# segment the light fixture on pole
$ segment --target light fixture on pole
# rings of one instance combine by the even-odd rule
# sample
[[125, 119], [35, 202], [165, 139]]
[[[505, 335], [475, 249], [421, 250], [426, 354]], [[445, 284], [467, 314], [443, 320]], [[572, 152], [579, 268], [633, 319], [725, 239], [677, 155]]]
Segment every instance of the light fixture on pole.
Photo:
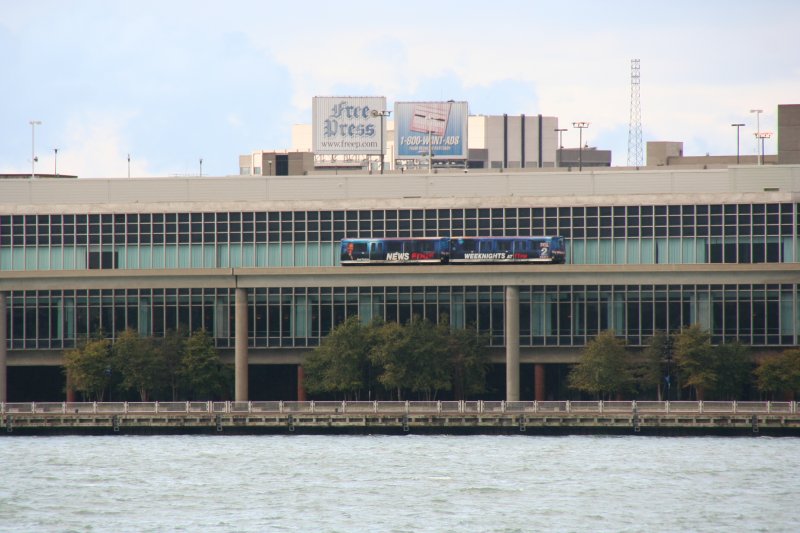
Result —
[[[760, 130], [760, 114], [764, 111], [761, 109], [752, 109], [751, 108], [750, 113], [755, 113], [757, 118], [757, 131], [755, 135], [757, 140], [759, 138]], [[758, 165], [762, 165], [762, 159], [760, 153], [758, 156]], [[757, 153], [758, 151], [758, 141], [757, 143]]]
[[58, 148], [54, 148], [54, 174], [56, 178], [57, 176], [57, 160]]
[[582, 171], [582, 150], [583, 146], [582, 137], [582, 130], [588, 128], [590, 124], [589, 122], [581, 121], [577, 122], [572, 122], [573, 127], [579, 129], [579, 171]]
[[758, 132], [755, 137], [761, 141], [760, 152], [759, 156], [760, 158], [760, 163], [758, 164], [763, 164], [764, 156], [764, 145], [765, 139], [771, 138], [773, 132]]
[[372, 110], [370, 114], [374, 117], [380, 117], [380, 174], [384, 174], [384, 156], [385, 152], [384, 139], [384, 119], [390, 115], [392, 111], [384, 110]]
[[32, 167], [31, 178], [35, 180], [35, 164], [38, 160], [35, 154], [35, 126], [43, 123], [37, 120], [32, 120], [28, 122], [30, 123], [32, 130], [32, 152], [31, 159]]
[[566, 128], [560, 129], [562, 128], [557, 128], [553, 130], [558, 133], [559, 138], [558, 157], [558, 162], [557, 167], [561, 167], [561, 163], [563, 152], [563, 133], [569, 130]]
[[740, 164], [740, 127], [742, 127], [746, 125], [742, 123], [735, 123], [730, 125], [733, 127], [736, 127], [737, 133], [737, 148], [736, 152], [737, 158], [737, 165]]

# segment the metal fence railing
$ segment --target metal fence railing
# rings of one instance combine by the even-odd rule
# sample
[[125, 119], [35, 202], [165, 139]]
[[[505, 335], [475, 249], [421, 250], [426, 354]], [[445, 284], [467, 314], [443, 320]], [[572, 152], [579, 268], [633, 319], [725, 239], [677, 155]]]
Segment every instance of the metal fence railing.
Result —
[[0, 414], [56, 415], [150, 414], [157, 415], [182, 414], [289, 414], [354, 415], [377, 414], [385, 415], [430, 414], [442, 415], [524, 413], [549, 415], [568, 414], [599, 415], [606, 414], [766, 414], [799, 414], [798, 402], [680, 401], [456, 401], [258, 401], [188, 402], [50, 402], [0, 403]]

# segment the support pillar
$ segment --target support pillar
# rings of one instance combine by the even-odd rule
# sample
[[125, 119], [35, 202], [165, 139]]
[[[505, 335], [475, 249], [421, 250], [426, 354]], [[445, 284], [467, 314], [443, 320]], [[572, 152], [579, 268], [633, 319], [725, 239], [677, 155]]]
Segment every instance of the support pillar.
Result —
[[243, 288], [235, 289], [235, 401], [248, 401], [248, 306], [247, 290]]
[[72, 386], [72, 383], [69, 372], [66, 372], [66, 381], [65, 385], [66, 401], [68, 403], [75, 403], [77, 398], [76, 392]]
[[7, 301], [5, 292], [0, 292], [0, 403], [7, 402], [7, 336]]
[[506, 355], [506, 401], [519, 401], [520, 373], [520, 358], [519, 337], [520, 333], [519, 314], [519, 295], [520, 291], [518, 286], [506, 286], [505, 291], [505, 333]]
[[297, 401], [302, 402], [308, 401], [307, 400], [306, 392], [304, 386], [304, 369], [302, 365], [298, 365], [297, 370]]
[[534, 381], [535, 401], [545, 401], [546, 396], [545, 381], [545, 365], [541, 363], [536, 363], [534, 366]]

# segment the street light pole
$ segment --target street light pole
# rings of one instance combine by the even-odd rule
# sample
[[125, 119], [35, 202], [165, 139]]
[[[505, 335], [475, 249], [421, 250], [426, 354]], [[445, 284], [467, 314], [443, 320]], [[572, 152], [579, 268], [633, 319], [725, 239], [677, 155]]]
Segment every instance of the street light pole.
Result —
[[380, 117], [380, 174], [384, 174], [384, 156], [385, 152], [384, 137], [383, 138], [384, 130], [384, 118], [389, 116], [391, 113], [391, 111], [385, 110], [372, 110], [370, 114], [374, 117]]
[[57, 176], [57, 160], [58, 148], [54, 148], [54, 174], [56, 178]]
[[759, 132], [756, 134], [756, 138], [761, 140], [760, 154], [760, 158], [761, 164], [763, 164], [764, 154], [764, 147], [765, 139], [771, 138], [772, 134], [771, 132]]
[[43, 124], [41, 123], [43, 122], [36, 120], [29, 121], [32, 129], [32, 153], [31, 157], [32, 169], [31, 178], [35, 180], [35, 163], [37, 162], [37, 158], [35, 155], [35, 126]]
[[582, 139], [582, 130], [589, 127], [590, 122], [581, 121], [572, 123], [573, 127], [579, 129], [579, 171], [582, 171], [582, 150], [583, 146]]
[[[751, 108], [750, 113], [755, 113], [757, 118], [757, 128], [756, 137], [758, 140], [760, 133], [760, 114], [764, 111], [761, 109], [752, 109]], [[758, 165], [762, 165], [762, 158], [760, 154], [758, 156]], [[757, 143], [757, 153], [758, 151], [758, 141]]]
[[736, 150], [737, 158], [737, 165], [740, 164], [740, 127], [745, 126], [745, 124], [741, 123], [735, 123], [730, 125], [733, 127], [736, 127], [737, 133], [737, 152]]
[[557, 167], [561, 167], [561, 163], [563, 152], [563, 136], [562, 138], [563, 132], [569, 131], [565, 128], [561, 129], [557, 128], [554, 131], [558, 133], [559, 137], [558, 161]]
[[128, 179], [130, 179], [130, 162], [131, 158], [129, 152], [127, 155], [127, 167]]
[[202, 168], [203, 160], [201, 157], [199, 160], [199, 176], [202, 177]]

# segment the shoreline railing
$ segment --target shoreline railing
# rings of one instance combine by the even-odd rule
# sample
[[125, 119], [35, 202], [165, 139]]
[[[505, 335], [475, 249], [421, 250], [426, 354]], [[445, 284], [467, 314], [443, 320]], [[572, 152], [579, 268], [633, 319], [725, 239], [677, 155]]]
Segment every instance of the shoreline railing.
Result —
[[652, 414], [656, 415], [727, 414], [759, 414], [792, 415], [800, 413], [797, 402], [707, 401], [568, 401], [312, 401], [300, 402], [296, 401], [156, 402], [50, 402], [0, 403], [0, 414], [82, 415], [159, 414], [213, 415], [222, 414], [295, 414], [360, 415], [370, 414], [391, 415], [497, 415], [509, 413], [551, 415], [590, 415]]

